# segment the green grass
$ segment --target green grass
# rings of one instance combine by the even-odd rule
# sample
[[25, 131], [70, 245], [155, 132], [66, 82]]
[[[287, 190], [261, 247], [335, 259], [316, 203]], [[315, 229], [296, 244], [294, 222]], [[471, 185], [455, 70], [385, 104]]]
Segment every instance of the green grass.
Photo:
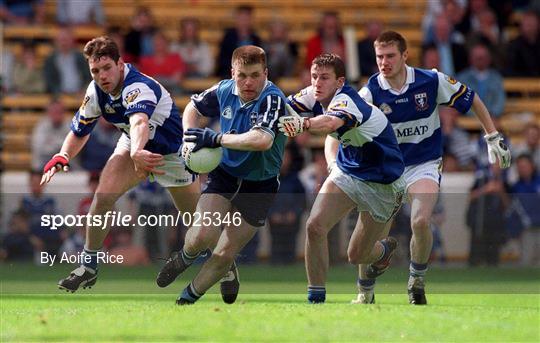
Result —
[[283, 268], [265, 266], [241, 267], [241, 293], [235, 305], [224, 305], [214, 287], [195, 306], [179, 307], [174, 304], [176, 296], [196, 270], [191, 271], [165, 290], [158, 289], [153, 280], [158, 267], [138, 268], [113, 268], [105, 265], [100, 272], [100, 278], [95, 288], [74, 294], [63, 293], [56, 289], [55, 282], [69, 270], [69, 266], [54, 268], [15, 265], [0, 265], [0, 341], [274, 341], [540, 341], [540, 287], [538, 269], [430, 269], [428, 282], [429, 305], [425, 307], [408, 306], [406, 291], [406, 270], [395, 268], [383, 276], [377, 285], [377, 304], [364, 306], [348, 304], [355, 294], [354, 267], [333, 267], [329, 277], [327, 303], [323, 305], [308, 305], [305, 301], [305, 276], [302, 265]]

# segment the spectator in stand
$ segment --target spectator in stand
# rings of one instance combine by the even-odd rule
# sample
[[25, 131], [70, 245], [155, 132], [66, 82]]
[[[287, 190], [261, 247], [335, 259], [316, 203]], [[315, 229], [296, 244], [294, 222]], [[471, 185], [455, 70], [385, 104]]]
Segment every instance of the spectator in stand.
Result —
[[492, 49], [495, 53], [501, 42], [502, 38], [502, 34], [500, 29], [497, 23], [497, 19], [495, 14], [492, 10], [488, 9], [478, 14], [478, 27], [471, 32], [469, 40], [474, 42], [477, 41], [483, 42], [485, 44], [492, 47]]
[[23, 42], [22, 57], [15, 64], [13, 74], [14, 72], [14, 77], [13, 81], [14, 87], [14, 91], [18, 93], [28, 94], [41, 93], [45, 92], [45, 81], [42, 68], [37, 61], [35, 46], [32, 41]]
[[79, 0], [57, 0], [56, 6], [57, 12], [57, 22], [63, 25], [99, 25], [101, 26], [105, 24], [105, 18], [102, 5], [101, 0], [87, 0], [83, 1]]
[[0, 261], [31, 261], [34, 255], [34, 247], [33, 242], [36, 243], [30, 234], [29, 222], [27, 213], [19, 209], [13, 213], [7, 226], [8, 232], [0, 241]]
[[204, 78], [208, 77], [213, 73], [215, 64], [213, 55], [208, 44], [201, 40], [199, 29], [200, 23], [198, 19], [189, 17], [183, 19], [180, 23], [180, 33], [179, 42], [171, 44], [171, 51], [179, 54], [183, 60], [186, 66], [186, 77]]
[[45, 59], [44, 72], [47, 92], [55, 94], [62, 93], [78, 93], [84, 91], [86, 86], [91, 80], [87, 63], [84, 57], [74, 44], [74, 39], [71, 28], [63, 27], [59, 29], [55, 39], [55, 48], [51, 54]]
[[44, 0], [0, 0], [0, 21], [1, 21], [7, 24], [22, 25], [43, 24], [45, 17], [45, 7]]
[[441, 105], [439, 114], [440, 118], [443, 140], [443, 155], [449, 155], [455, 157], [457, 163], [460, 170], [472, 170], [476, 150], [473, 145], [467, 132], [461, 128], [457, 126], [457, 119], [459, 116], [459, 112], [452, 108]]
[[46, 116], [40, 120], [34, 128], [31, 139], [32, 153], [32, 169], [37, 170], [41, 170], [48, 161], [52, 155], [59, 151], [62, 146], [65, 135], [70, 131], [69, 127], [70, 121], [66, 118], [64, 105], [60, 101], [55, 99], [48, 106]]
[[152, 77], [162, 84], [169, 92], [177, 94], [181, 92], [180, 84], [183, 78], [187, 68], [179, 53], [171, 52], [169, 46], [170, 44], [169, 40], [162, 31], [156, 31], [153, 36], [154, 53], [152, 55], [142, 56], [139, 60], [140, 71]]
[[275, 81], [282, 77], [288, 77], [294, 74], [296, 67], [298, 55], [298, 47], [296, 43], [289, 40], [288, 33], [289, 29], [284, 21], [280, 20], [275, 20], [270, 23], [268, 40], [262, 45], [267, 54], [267, 66], [270, 80]]
[[455, 26], [455, 29], [463, 34], [463, 36], [468, 36], [471, 32], [479, 30], [480, 26], [480, 21], [479, 17], [481, 13], [485, 11], [490, 9], [488, 2], [488, 0], [469, 0], [467, 9], [460, 23]]
[[101, 117], [98, 122], [97, 126], [93, 130], [87, 143], [83, 148], [80, 155], [80, 162], [82, 168], [90, 172], [98, 172], [103, 169], [107, 161], [112, 154], [116, 146], [116, 142], [121, 137], [121, 132], [112, 124], [106, 121], [105, 119]]
[[469, 36], [468, 41], [471, 46], [475, 45], [477, 43], [481, 43], [485, 45], [489, 48], [492, 58], [493, 64], [497, 69], [502, 70], [503, 65], [502, 54], [501, 52], [503, 39], [501, 31], [497, 23], [497, 19], [494, 12], [488, 9], [478, 14], [478, 20], [479, 24], [478, 28], [472, 31]]
[[467, 67], [467, 52], [465, 47], [462, 43], [456, 36], [452, 26], [448, 18], [443, 14], [437, 17], [433, 27], [433, 34], [434, 38], [433, 42], [436, 46], [438, 50], [440, 58], [440, 71], [448, 75], [454, 75]]
[[[434, 23], [437, 17], [444, 13], [449, 19], [453, 27], [462, 21], [467, 5], [467, 0], [432, 0], [427, 2], [427, 7], [422, 22], [422, 29], [424, 40], [424, 44], [432, 43], [434, 38], [433, 31]], [[464, 38], [461, 34], [460, 37]]]
[[505, 184], [498, 164], [493, 164], [487, 168], [478, 170], [475, 176], [475, 182], [471, 191], [469, 207], [467, 211], [466, 220], [467, 225], [471, 230], [471, 235], [469, 261], [469, 265], [474, 266], [486, 263], [486, 264], [496, 266], [499, 262], [499, 255], [501, 247], [504, 243], [506, 238], [505, 218], [504, 215], [506, 209], [509, 205], [509, 199], [505, 188]]
[[154, 24], [154, 19], [149, 8], [142, 6], [136, 8], [134, 16], [132, 18], [131, 29], [125, 37], [123, 45], [129, 59], [136, 63], [138, 62], [141, 56], [148, 56], [154, 54], [153, 40], [153, 36], [156, 30], [157, 30]]
[[539, 16], [534, 12], [530, 11], [523, 14], [520, 23], [520, 34], [513, 40], [509, 43], [507, 51], [507, 69], [506, 73], [510, 76], [527, 77], [540, 77], [540, 35]]
[[11, 93], [13, 90], [13, 83], [14, 73], [13, 71], [15, 62], [15, 58], [12, 52], [8, 49], [3, 49], [0, 52], [0, 58], [2, 62], [0, 65], [0, 92], [4, 92]]
[[497, 71], [491, 67], [492, 59], [488, 47], [481, 43], [477, 43], [470, 49], [469, 59], [470, 67], [466, 69], [457, 75], [457, 79], [475, 91], [482, 100], [493, 117], [499, 117], [503, 114], [505, 105], [506, 97], [504, 88], [502, 75]]
[[422, 47], [422, 57], [421, 55], [422, 63], [422, 68], [427, 69], [435, 69], [439, 70], [440, 68], [440, 56], [437, 47], [433, 44], [427, 44]]
[[512, 186], [511, 191], [520, 206], [522, 210], [521, 220], [524, 228], [522, 235], [522, 256], [521, 260], [522, 264], [527, 265], [539, 266], [540, 260], [540, 178], [535, 167], [531, 156], [526, 154], [521, 154], [516, 160], [517, 169], [519, 177], [517, 183]]
[[62, 242], [64, 233], [61, 228], [52, 229], [51, 227], [43, 226], [41, 221], [43, 215], [52, 215], [59, 214], [57, 210], [55, 198], [43, 194], [43, 188], [40, 184], [41, 180], [41, 171], [32, 171], [29, 176], [30, 189], [31, 193], [24, 196], [20, 205], [20, 209], [26, 212], [30, 225], [30, 231], [32, 236], [32, 243], [36, 250], [35, 258], [39, 259], [39, 251], [45, 251], [50, 254], [57, 254]]
[[333, 53], [343, 57], [345, 56], [345, 46], [340, 19], [337, 12], [329, 11], [323, 13], [319, 26], [317, 34], [309, 39], [307, 42], [306, 57], [304, 64], [305, 68], [309, 70], [311, 66], [313, 59], [323, 53]]
[[287, 264], [294, 263], [296, 256], [296, 247], [297, 237], [300, 227], [302, 216], [306, 206], [305, 190], [298, 176], [298, 172], [291, 170], [293, 156], [290, 146], [287, 146], [283, 157], [283, 161], [280, 173], [280, 188], [273, 205], [269, 213], [269, 221], [271, 240], [272, 244], [271, 251], [271, 262], [274, 264]]
[[380, 21], [372, 20], [367, 23], [366, 28], [366, 37], [358, 43], [358, 56], [360, 64], [360, 71], [362, 76], [367, 77], [371, 76], [379, 71], [376, 62], [375, 50], [373, 44], [377, 37], [381, 34], [383, 29], [383, 25]]
[[253, 26], [253, 7], [247, 5], [243, 5], [236, 8], [234, 17], [235, 19], [235, 27], [226, 29], [219, 47], [219, 54], [217, 62], [217, 76], [224, 79], [227, 79], [231, 77], [231, 59], [234, 50], [240, 46], [249, 45], [261, 46], [262, 42], [260, 38], [256, 33]]
[[515, 150], [517, 155], [522, 154], [529, 154], [533, 161], [536, 170], [540, 172], [540, 127], [536, 124], [529, 124], [525, 129], [524, 135], [525, 141], [521, 144], [515, 146]]
[[106, 31], [106, 35], [110, 38], [117, 44], [120, 54], [120, 56], [122, 56], [123, 61], [127, 63], [135, 63], [135, 57], [129, 54], [125, 51], [124, 40], [124, 36], [122, 32], [122, 28], [119, 26], [114, 25], [112, 26], [107, 27]]

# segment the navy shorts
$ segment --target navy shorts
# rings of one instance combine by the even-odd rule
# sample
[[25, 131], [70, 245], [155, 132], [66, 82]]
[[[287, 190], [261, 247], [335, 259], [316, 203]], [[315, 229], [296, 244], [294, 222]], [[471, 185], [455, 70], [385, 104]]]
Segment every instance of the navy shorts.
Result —
[[249, 224], [255, 227], [259, 227], [264, 226], [267, 216], [279, 188], [278, 176], [266, 180], [258, 181], [252, 181], [240, 179], [227, 173], [219, 167], [209, 173], [207, 188], [203, 190], [203, 194], [219, 194], [230, 200], [232, 204], [241, 214], [243, 219]]

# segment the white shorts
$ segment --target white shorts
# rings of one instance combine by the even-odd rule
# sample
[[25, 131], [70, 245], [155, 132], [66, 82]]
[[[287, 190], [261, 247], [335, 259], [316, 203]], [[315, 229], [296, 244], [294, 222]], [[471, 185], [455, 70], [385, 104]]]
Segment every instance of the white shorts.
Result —
[[442, 166], [442, 159], [438, 159], [423, 163], [406, 167], [402, 176], [405, 180], [407, 189], [414, 183], [419, 180], [423, 179], [427, 179], [432, 180], [439, 185], [441, 180]]
[[[164, 187], [176, 187], [187, 186], [194, 182], [196, 178], [196, 176], [188, 172], [185, 168], [185, 164], [184, 159], [181, 157], [179, 149], [178, 153], [169, 154], [164, 156], [164, 165], [156, 168], [159, 170], [165, 171], [165, 175], [156, 175], [152, 173], [149, 174], [149, 180], [152, 182], [157, 182]], [[130, 151], [130, 138], [123, 132], [117, 143], [115, 150], [125, 150]]]
[[397, 212], [401, 206], [405, 191], [405, 182], [402, 177], [390, 184], [384, 184], [359, 180], [345, 173], [337, 167], [333, 169], [329, 176], [330, 180], [335, 184], [356, 203], [359, 212], [368, 211], [375, 221], [384, 223], [389, 221]]

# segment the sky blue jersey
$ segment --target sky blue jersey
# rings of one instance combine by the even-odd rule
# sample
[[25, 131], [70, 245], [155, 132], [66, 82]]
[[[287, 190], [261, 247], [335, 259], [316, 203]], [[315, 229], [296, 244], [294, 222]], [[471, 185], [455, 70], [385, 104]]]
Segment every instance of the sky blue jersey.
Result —
[[339, 150], [337, 158], [337, 165], [341, 170], [358, 179], [385, 184], [391, 183], [400, 177], [404, 170], [404, 165], [397, 141], [390, 124], [382, 112], [377, 108], [366, 103], [353, 88], [346, 84], [336, 92], [327, 109], [322, 106], [315, 98], [312, 85], [306, 88], [288, 98], [289, 103], [298, 113], [318, 115], [331, 115], [344, 120], [345, 124], [336, 131], [329, 134], [340, 141]]
[[72, 132], [79, 137], [88, 135], [93, 129], [101, 116], [129, 136], [130, 127], [129, 116], [135, 113], [145, 113], [149, 119], [149, 140], [145, 146], [146, 150], [164, 155], [178, 152], [182, 143], [182, 124], [178, 110], [168, 91], [154, 79], [141, 73], [129, 64], [125, 64], [123, 85], [120, 94], [114, 97], [102, 91], [94, 81], [89, 84], [82, 104], [72, 120], [71, 125]]
[[211, 117], [220, 117], [221, 133], [231, 132], [241, 134], [254, 129], [261, 130], [273, 137], [273, 145], [268, 151], [243, 151], [224, 148], [224, 153], [220, 166], [228, 173], [238, 178], [254, 181], [259, 181], [268, 179], [278, 175], [281, 167], [286, 138], [277, 128], [278, 117], [286, 115], [285, 107], [286, 99], [281, 90], [271, 82], [267, 81], [258, 98], [246, 103], [242, 103], [237, 91], [234, 80], [230, 79], [222, 81], [200, 94], [192, 96], [192, 102], [199, 113], [204, 116]]
[[462, 113], [467, 113], [472, 105], [475, 93], [470, 89], [455, 79], [437, 71], [414, 68], [406, 66], [407, 75], [405, 84], [401, 91], [394, 90], [380, 73], [373, 75], [359, 93], [365, 101], [377, 107], [385, 114], [392, 125], [401, 149], [406, 167], [442, 158], [442, 137], [438, 105], [444, 105], [452, 107]]

